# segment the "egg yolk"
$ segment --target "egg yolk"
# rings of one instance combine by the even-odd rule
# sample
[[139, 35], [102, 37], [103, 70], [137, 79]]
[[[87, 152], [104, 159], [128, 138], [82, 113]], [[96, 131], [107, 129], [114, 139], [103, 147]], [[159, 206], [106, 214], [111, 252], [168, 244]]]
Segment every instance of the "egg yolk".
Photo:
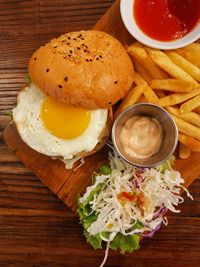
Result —
[[71, 139], [75, 138], [79, 136], [85, 131], [89, 124], [90, 120], [90, 115], [91, 117], [90, 111], [72, 106], [64, 104], [59, 103], [52, 99], [48, 97], [46, 97], [43, 103], [41, 111], [41, 117], [44, 124], [47, 130], [53, 134], [53, 135], [63, 139]]

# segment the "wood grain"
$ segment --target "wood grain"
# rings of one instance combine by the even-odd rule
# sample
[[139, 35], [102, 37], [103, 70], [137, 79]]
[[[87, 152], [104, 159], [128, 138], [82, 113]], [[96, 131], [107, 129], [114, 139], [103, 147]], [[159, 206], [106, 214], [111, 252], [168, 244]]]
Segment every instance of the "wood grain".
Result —
[[74, 211], [76, 210], [77, 206], [77, 195], [83, 193], [86, 187], [91, 183], [91, 179], [92, 173], [96, 170], [102, 165], [106, 163], [108, 151], [106, 147], [98, 152], [84, 159], [85, 162], [82, 166], [78, 167], [79, 163], [75, 164], [73, 169], [66, 170], [64, 163], [59, 160], [54, 160], [49, 157], [44, 155], [37, 152], [32, 149], [22, 141], [15, 126], [13, 122], [10, 122], [7, 126], [4, 131], [4, 140], [20, 160], [24, 163], [26, 167], [30, 168], [39, 179], [61, 199], [62, 199], [65, 204]]
[[[51, 191], [26, 168], [20, 163], [18, 158], [0, 141], [0, 266], [23, 267], [38, 267], [99, 266], [104, 254], [104, 251], [94, 251], [86, 242], [82, 234], [82, 229], [76, 217]], [[24, 75], [27, 70], [27, 62], [33, 51], [40, 45], [56, 35], [69, 31], [91, 28], [115, 0], [83, 0], [79, 1], [69, 0], [52, 1], [48, 0], [28, 0], [24, 1], [8, 0], [0, 0], [0, 7], [0, 106], [0, 140], [2, 131], [11, 119], [7, 114], [14, 106], [16, 102], [16, 96], [19, 90], [24, 84]], [[181, 206], [182, 214], [168, 214], [169, 225], [161, 229], [152, 240], [146, 240], [138, 252], [128, 255], [120, 255], [116, 252], [111, 252], [106, 266], [121, 267], [125, 266], [150, 267], [198, 267], [200, 259], [200, 239], [199, 235], [200, 221], [199, 217], [200, 205], [200, 179], [194, 182], [190, 188], [194, 201], [187, 199]], [[187, 161], [184, 168], [189, 173], [191, 168], [187, 168]], [[121, 21], [115, 18], [116, 25], [120, 25]], [[81, 9], [83, 13], [79, 15]]]
[[[85, 159], [86, 163], [76, 170], [77, 165], [75, 165], [76, 171], [72, 170], [66, 170], [63, 163], [58, 160], [53, 160], [49, 157], [38, 153], [23, 143], [14, 125], [9, 123], [4, 132], [4, 140], [12, 151], [14, 151], [24, 164], [27, 167], [46, 185], [61, 199], [63, 200], [65, 204], [73, 210], [75, 210], [77, 205], [77, 195], [83, 192], [90, 182], [90, 177], [93, 171], [95, 170], [106, 161], [107, 153], [101, 151]], [[119, 39], [124, 45], [129, 44], [134, 41], [126, 29], [120, 17], [119, 1], [116, 1], [110, 9], [106, 13], [96, 24], [93, 28], [94, 29], [102, 30], [107, 32]], [[187, 160], [178, 160], [175, 164], [175, 168], [180, 171], [185, 181], [185, 186], [189, 186], [198, 176], [200, 173], [200, 153], [192, 153]], [[185, 166], [190, 165], [190, 172]], [[10, 97], [10, 100], [15, 99], [14, 97]]]

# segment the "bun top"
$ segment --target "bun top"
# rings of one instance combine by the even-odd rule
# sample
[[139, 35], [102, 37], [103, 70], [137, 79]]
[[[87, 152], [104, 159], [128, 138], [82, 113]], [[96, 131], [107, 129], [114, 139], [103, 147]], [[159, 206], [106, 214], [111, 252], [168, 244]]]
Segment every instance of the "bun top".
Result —
[[52, 40], [48, 43], [37, 50], [32, 56], [30, 60], [28, 69], [32, 82], [38, 86], [45, 94], [55, 99], [59, 102], [90, 109], [103, 108], [108, 108], [122, 98], [128, 91], [132, 84], [134, 71], [132, 63], [124, 48], [120, 42], [110, 35], [104, 32], [91, 30], [87, 31], [81, 31], [68, 33]]

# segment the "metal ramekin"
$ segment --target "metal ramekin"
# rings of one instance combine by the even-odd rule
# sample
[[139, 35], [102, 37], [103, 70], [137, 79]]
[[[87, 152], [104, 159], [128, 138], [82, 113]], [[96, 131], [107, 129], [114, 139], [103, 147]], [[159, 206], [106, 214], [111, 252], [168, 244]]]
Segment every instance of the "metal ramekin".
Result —
[[[129, 163], [138, 167], [152, 167], [160, 164], [165, 161], [173, 154], [178, 142], [178, 130], [175, 122], [171, 116], [167, 111], [160, 107], [156, 105], [148, 103], [139, 103], [129, 107], [119, 114], [114, 123], [112, 129], [112, 139], [114, 147], [118, 155], [122, 158]], [[119, 135], [123, 126], [129, 118], [136, 115], [150, 116], [157, 119], [162, 125], [164, 134], [162, 143], [160, 148], [158, 152], [147, 159], [143, 159], [133, 158], [126, 154], [120, 141]], [[151, 140], [148, 141], [151, 142]]]

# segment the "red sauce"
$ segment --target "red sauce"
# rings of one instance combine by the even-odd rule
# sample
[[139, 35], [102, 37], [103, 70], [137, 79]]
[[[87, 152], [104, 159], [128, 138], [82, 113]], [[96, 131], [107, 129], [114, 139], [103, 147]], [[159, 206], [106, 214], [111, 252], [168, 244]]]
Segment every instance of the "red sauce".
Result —
[[140, 191], [138, 195], [135, 195], [128, 192], [122, 191], [124, 192], [119, 193], [118, 196], [118, 200], [123, 204], [128, 201], [129, 202], [136, 202], [137, 200], [137, 203], [141, 209], [144, 209], [145, 205], [145, 202], [143, 193]]
[[130, 201], [134, 201], [138, 198], [136, 196], [131, 194], [127, 192], [122, 192], [118, 195], [118, 199], [122, 201], [125, 200]]
[[199, 23], [200, 13], [200, 0], [135, 0], [134, 8], [133, 12], [136, 22], [141, 30], [148, 36], [154, 39], [161, 41], [171, 41], [180, 38], [185, 35], [189, 32]]

